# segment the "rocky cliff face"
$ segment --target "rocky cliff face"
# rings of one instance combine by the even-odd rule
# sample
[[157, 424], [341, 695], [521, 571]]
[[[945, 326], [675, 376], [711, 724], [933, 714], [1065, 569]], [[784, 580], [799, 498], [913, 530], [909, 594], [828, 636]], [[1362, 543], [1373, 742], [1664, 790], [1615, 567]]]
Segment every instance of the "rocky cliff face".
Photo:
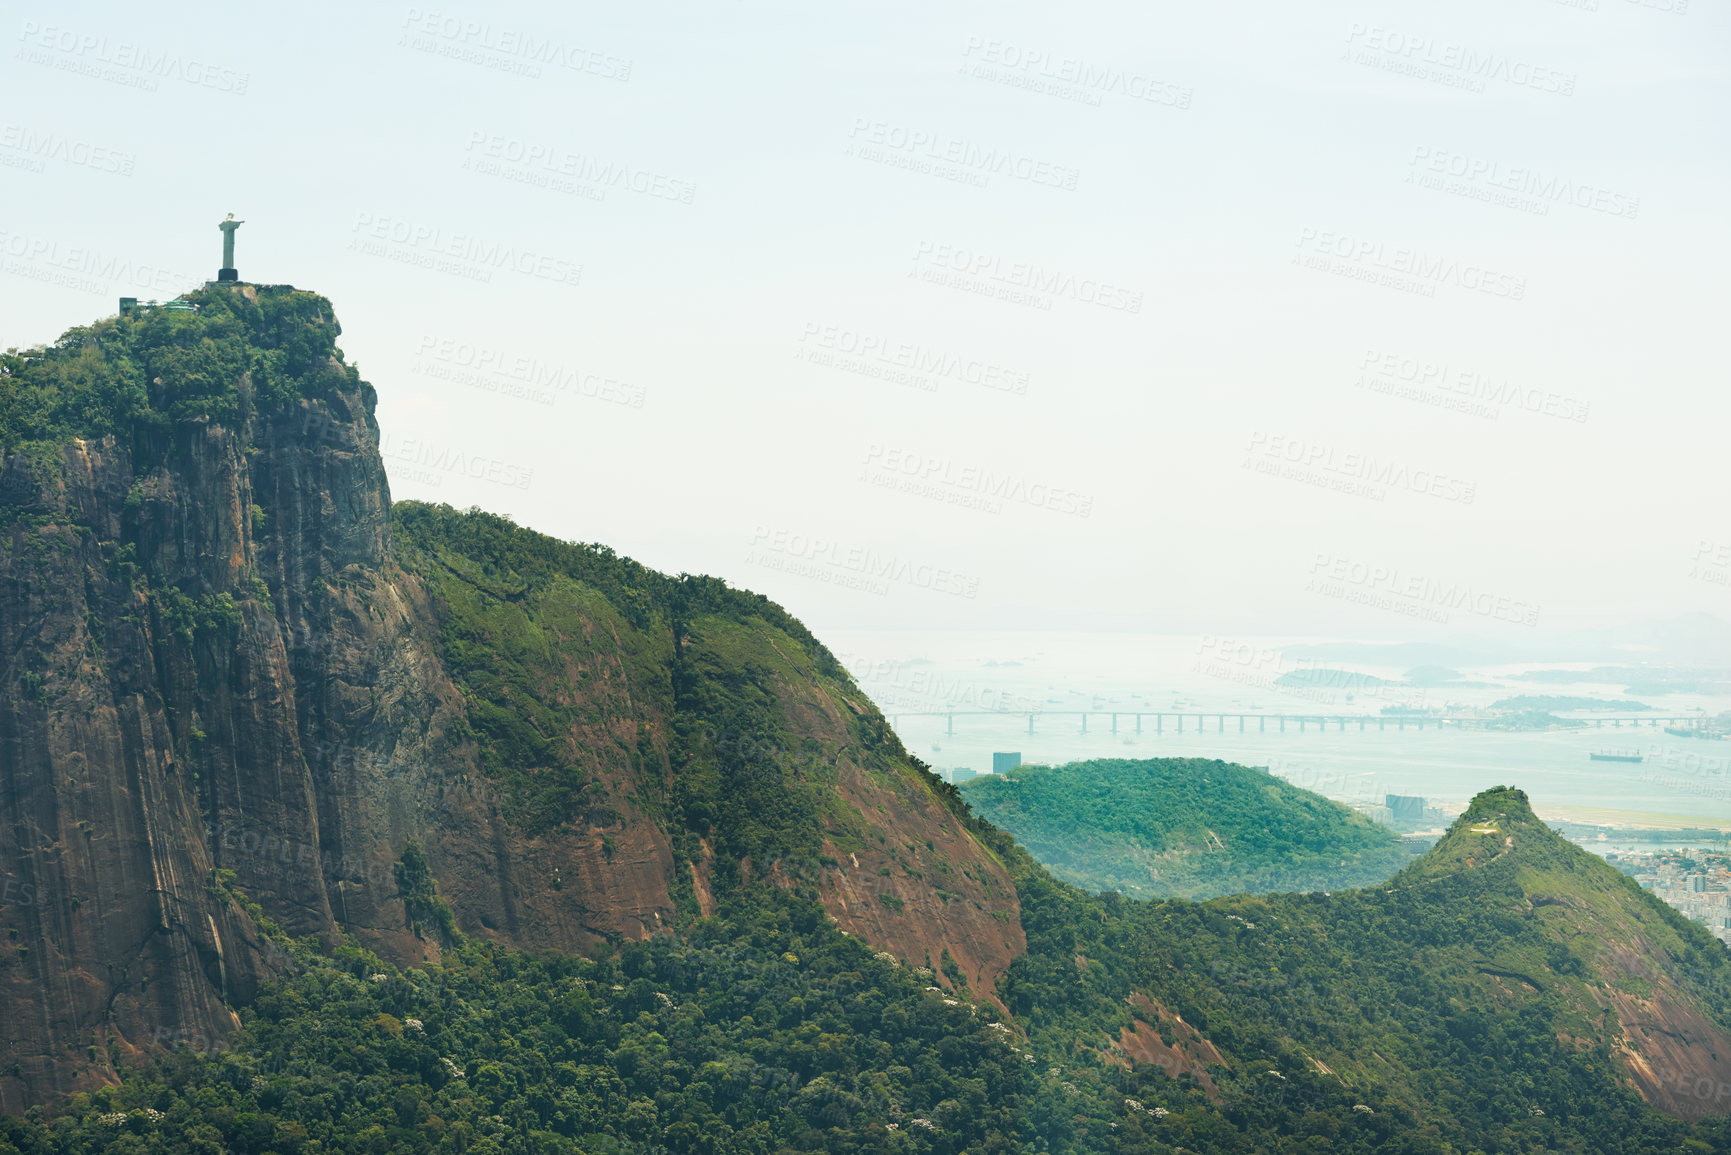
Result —
[[[202, 315], [108, 321], [41, 357], [33, 372], [138, 378], [145, 397], [116, 428], [8, 449], [0, 466], [0, 1064], [0, 1113], [112, 1078], [115, 1064], [167, 1045], [215, 1046], [278, 961], [242, 900], [295, 935], [352, 936], [404, 964], [438, 954], [438, 940], [412, 930], [392, 871], [410, 840], [420, 841], [461, 931], [535, 948], [583, 949], [606, 937], [644, 937], [706, 907], [739, 879], [815, 885], [844, 929], [986, 992], [1023, 946], [1014, 889], [1001, 865], [965, 831], [898, 747], [862, 747], [859, 726], [877, 715], [837, 669], [773, 623], [710, 611], [679, 619], [615, 603], [576, 577], [556, 575], [529, 593], [436, 536], [397, 548], [370, 387], [340, 362], [328, 303], [297, 293], [287, 314], [246, 286], [201, 293]], [[783, 657], [751, 672], [754, 714], [801, 755], [744, 758], [827, 815], [822, 844], [802, 858], [710, 828], [681, 781], [718, 761], [737, 776], [740, 744], [687, 684], [732, 685], [741, 641]], [[501, 756], [511, 700], [487, 701], [488, 657], [450, 665], [462, 613], [490, 613], [524, 599], [546, 663], [534, 707], [557, 721], [537, 764]], [[579, 770], [586, 803], [575, 810], [557, 795]]]

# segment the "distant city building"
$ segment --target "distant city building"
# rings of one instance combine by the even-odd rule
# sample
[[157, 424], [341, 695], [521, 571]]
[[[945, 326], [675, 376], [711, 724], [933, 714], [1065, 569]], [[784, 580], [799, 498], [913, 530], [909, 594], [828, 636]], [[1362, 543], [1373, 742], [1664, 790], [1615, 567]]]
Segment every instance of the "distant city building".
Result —
[[1393, 819], [1397, 821], [1421, 821], [1425, 819], [1426, 801], [1425, 797], [1388, 794], [1385, 797], [1385, 805], [1392, 813]]
[[1022, 756], [1020, 752], [994, 752], [992, 756], [992, 774], [1004, 774], [1022, 765]]
[[1411, 857], [1421, 857], [1431, 849], [1436, 843], [1436, 836], [1431, 834], [1403, 834], [1400, 839], [1402, 846]]
[[1705, 925], [1715, 937], [1731, 946], [1731, 892], [1726, 891], [1731, 882], [1731, 859], [1724, 852], [1700, 848], [1692, 850], [1661, 849], [1650, 853], [1621, 853], [1613, 865], [1646, 889], [1691, 920]]
[[945, 772], [946, 780], [953, 784], [968, 780], [979, 775], [974, 769], [957, 767]]
[[1376, 822], [1386, 825], [1392, 825], [1394, 818], [1393, 812], [1388, 806], [1371, 803], [1352, 804], [1352, 809]]

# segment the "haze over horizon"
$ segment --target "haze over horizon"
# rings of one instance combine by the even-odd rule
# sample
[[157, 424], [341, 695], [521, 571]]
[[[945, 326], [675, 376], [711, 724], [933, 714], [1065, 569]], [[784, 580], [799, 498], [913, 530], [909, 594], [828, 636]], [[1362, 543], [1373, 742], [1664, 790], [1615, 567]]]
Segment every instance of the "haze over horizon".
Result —
[[[345, 326], [344, 350], [376, 388], [393, 496], [494, 509], [549, 535], [604, 543], [661, 570], [711, 573], [774, 598], [817, 630], [1015, 628], [1271, 634], [1438, 641], [1469, 634], [1519, 648], [1556, 632], [1731, 612], [1731, 537], [1720, 438], [1731, 407], [1712, 370], [1723, 305], [1725, 151], [1701, 147], [1725, 123], [1728, 18], [1723, 8], [1603, 1], [1595, 9], [1529, 0], [1516, 4], [1096, 8], [749, 5], [570, 11], [551, 5], [250, 10], [86, 4], [13, 8], [0, 149], [2, 346], [33, 346], [114, 310], [117, 296], [168, 297], [215, 275], [223, 213], [236, 213], [239, 276], [328, 294]], [[445, 468], [453, 457], [486, 461], [492, 482]]]
[[1723, 460], [1731, 12], [1702, 0], [1254, 0], [1248, 5], [907, 3], [225, 5], [24, 0], [0, 20], [0, 664], [0, 1155], [1153, 1155], [1731, 1152], [1731, 490]]

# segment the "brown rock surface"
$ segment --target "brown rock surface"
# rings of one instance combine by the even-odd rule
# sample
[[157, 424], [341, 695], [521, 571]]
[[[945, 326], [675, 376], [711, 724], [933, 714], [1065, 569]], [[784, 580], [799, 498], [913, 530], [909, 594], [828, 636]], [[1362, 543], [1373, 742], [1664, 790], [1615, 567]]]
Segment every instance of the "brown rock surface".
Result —
[[[660, 804], [674, 778], [670, 633], [622, 638], [617, 611], [583, 604], [553, 694], [583, 717], [561, 736], [604, 790], [608, 814], [533, 834], [508, 819], [509, 800], [483, 770], [464, 695], [441, 658], [440, 608], [424, 577], [397, 558], [370, 388], [350, 378], [315, 401], [254, 413], [250, 375], [234, 383], [241, 415], [230, 427], [205, 419], [169, 422], [145, 437], [70, 441], [52, 461], [14, 451], [0, 460], [0, 932], [0, 1113], [114, 1078], [114, 1063], [172, 1043], [212, 1046], [236, 1026], [235, 1012], [273, 972], [273, 952], [215, 872], [232, 871], [232, 885], [291, 933], [336, 941], [344, 931], [399, 964], [437, 955], [438, 946], [410, 931], [392, 870], [409, 839], [419, 840], [462, 931], [530, 948], [585, 949], [607, 936], [643, 937], [675, 924], [675, 838]], [[1023, 945], [1014, 891], [1001, 866], [963, 830], [907, 761], [859, 752], [849, 726], [870, 707], [838, 702], [834, 686], [783, 673], [778, 708], [791, 731], [827, 750], [839, 816], [829, 842], [819, 884], [826, 905], [846, 930], [918, 963], [948, 954], [977, 993], [988, 990]], [[715, 863], [707, 846], [695, 865], [695, 907], [712, 912]], [[656, 685], [642, 671], [665, 658]]]
[[1674, 982], [1651, 964], [1652, 956], [1625, 945], [1610, 949], [1609, 957], [1620, 978], [1633, 978], [1652, 993], [1638, 996], [1616, 984], [1601, 988], [1601, 999], [1614, 1011], [1622, 1032], [1613, 1049], [1640, 1095], [1658, 1109], [1689, 1120], [1731, 1113], [1731, 1035], [1683, 996]]
[[[1120, 1037], [1113, 1041], [1112, 1049], [1132, 1062], [1157, 1065], [1171, 1078], [1186, 1074], [1192, 1075], [1212, 1100], [1219, 1101], [1222, 1094], [1207, 1070], [1208, 1066], [1225, 1066], [1225, 1060], [1211, 1042], [1161, 1003], [1142, 992], [1134, 992], [1127, 1000], [1139, 1016], [1128, 1026], [1120, 1028]], [[1159, 1029], [1162, 1024], [1174, 1035], [1170, 1045], [1163, 1038]]]

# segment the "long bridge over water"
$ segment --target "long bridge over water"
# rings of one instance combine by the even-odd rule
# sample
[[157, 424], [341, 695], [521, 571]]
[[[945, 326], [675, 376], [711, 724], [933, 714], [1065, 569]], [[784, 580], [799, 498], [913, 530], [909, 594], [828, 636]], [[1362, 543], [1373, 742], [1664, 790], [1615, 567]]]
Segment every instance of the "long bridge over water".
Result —
[[[1341, 715], [1269, 713], [1116, 711], [1096, 710], [1007, 711], [979, 710], [885, 711], [894, 726], [904, 717], [945, 717], [947, 734], [953, 735], [956, 717], [1026, 717], [1028, 734], [1034, 734], [1036, 719], [1080, 718], [1081, 733], [1088, 733], [1089, 718], [1109, 719], [1110, 733], [1119, 734], [1121, 718], [1134, 725], [1133, 733], [1144, 733], [1144, 719], [1152, 719], [1149, 727], [1155, 734], [1165, 733], [1169, 721], [1174, 732], [1184, 733], [1187, 719], [1193, 719], [1195, 732], [1210, 732], [1207, 721], [1214, 720], [1213, 731], [1227, 733], [1229, 720], [1236, 720], [1236, 733], [1250, 732], [1247, 722], [1255, 722], [1255, 732], [1268, 733], [1272, 724], [1283, 734], [1293, 725], [1300, 734], [1310, 729], [1326, 732], [1330, 726], [1345, 732], [1354, 723], [1358, 731], [1378, 730], [1434, 729], [1481, 730], [1502, 729], [1510, 719], [1491, 715], [1431, 715], [1409, 714], [1377, 715], [1352, 714]], [[1637, 715], [1621, 714], [1558, 719], [1603, 728], [1607, 723], [1614, 727], [1694, 726], [1700, 723], [1700, 715]]]

